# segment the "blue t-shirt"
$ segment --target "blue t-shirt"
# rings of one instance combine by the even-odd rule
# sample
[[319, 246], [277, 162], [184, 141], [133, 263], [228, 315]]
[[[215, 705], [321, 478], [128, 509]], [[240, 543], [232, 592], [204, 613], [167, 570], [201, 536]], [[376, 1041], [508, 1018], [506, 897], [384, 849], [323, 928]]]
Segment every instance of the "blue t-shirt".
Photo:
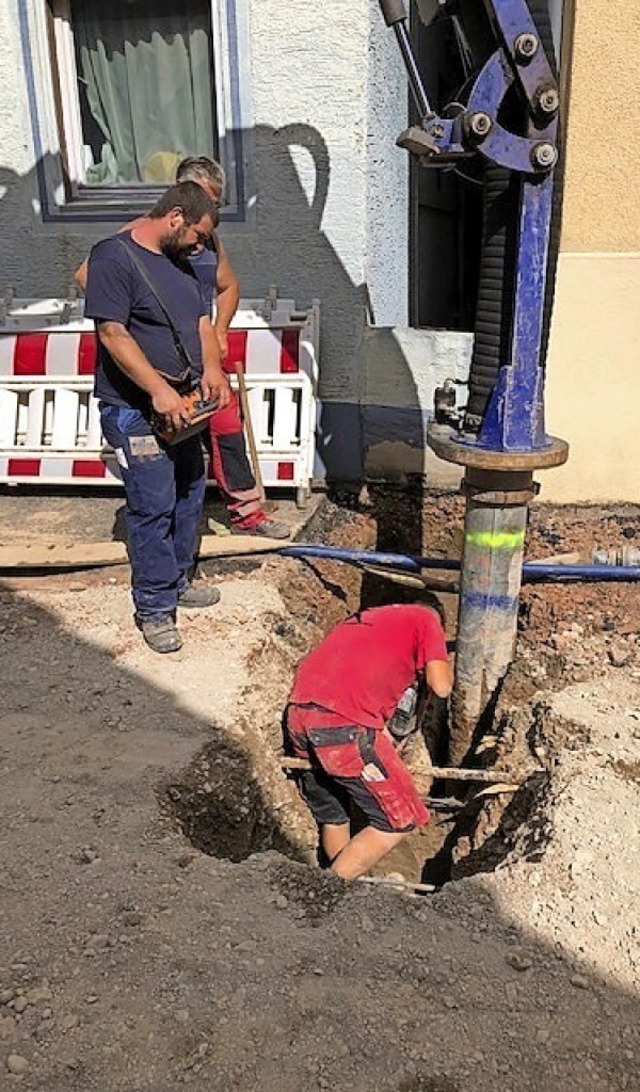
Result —
[[[197, 379], [202, 373], [202, 356], [199, 328], [200, 317], [210, 314], [193, 270], [188, 262], [175, 262], [164, 255], [150, 251], [134, 242], [129, 233], [125, 232], [102, 241], [93, 248], [89, 261], [85, 308], [85, 315], [98, 321], [114, 321], [124, 325], [152, 365], [168, 376], [178, 377], [184, 372], [184, 365], [177, 352], [169, 323], [158, 302], [120, 240], [124, 240], [147, 270], [167, 309], [193, 364], [193, 378]], [[111, 404], [143, 409], [149, 405], [148, 395], [129, 379], [99, 342], [94, 394], [99, 400]]]
[[199, 283], [202, 295], [208, 308], [209, 315], [211, 315], [213, 303], [216, 292], [217, 272], [219, 260], [214, 237], [210, 235], [203, 249], [190, 255], [188, 260], [193, 269]]

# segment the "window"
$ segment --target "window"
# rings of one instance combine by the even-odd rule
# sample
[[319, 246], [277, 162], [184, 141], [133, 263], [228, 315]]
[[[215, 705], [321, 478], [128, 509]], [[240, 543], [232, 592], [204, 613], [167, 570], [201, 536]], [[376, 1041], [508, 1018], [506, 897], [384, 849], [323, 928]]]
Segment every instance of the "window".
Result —
[[187, 155], [218, 156], [212, 43], [211, 6], [209, 0], [191, 0], [179, 5], [171, 0], [109, 0], [101, 5], [92, 0], [52, 0], [53, 30], [53, 70], [58, 82], [59, 124], [63, 141], [64, 166], [71, 194], [84, 187], [166, 185], [174, 181], [176, 165]]
[[[75, 215], [85, 219], [119, 219], [123, 210], [145, 209], [174, 178], [177, 164], [187, 155], [206, 155], [221, 161], [227, 173], [228, 219], [242, 219], [243, 182], [242, 129], [246, 127], [245, 91], [238, 71], [240, 54], [236, 5], [240, 0], [69, 0], [38, 0], [21, 19], [24, 58], [32, 81], [31, 110], [36, 153], [40, 162], [44, 219]], [[245, 50], [241, 61], [249, 67]]]

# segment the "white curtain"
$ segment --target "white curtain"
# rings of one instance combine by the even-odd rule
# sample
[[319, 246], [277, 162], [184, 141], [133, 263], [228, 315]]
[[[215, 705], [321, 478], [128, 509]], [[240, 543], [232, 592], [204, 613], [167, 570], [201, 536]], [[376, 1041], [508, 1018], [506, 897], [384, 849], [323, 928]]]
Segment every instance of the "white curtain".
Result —
[[93, 163], [86, 168], [86, 182], [90, 185], [122, 183], [171, 183], [174, 178], [176, 165], [186, 154], [216, 156], [214, 93], [210, 0], [121, 0], [102, 0], [107, 11], [103, 14], [95, 0], [72, 0], [71, 7], [83, 116], [84, 140], [93, 150]]

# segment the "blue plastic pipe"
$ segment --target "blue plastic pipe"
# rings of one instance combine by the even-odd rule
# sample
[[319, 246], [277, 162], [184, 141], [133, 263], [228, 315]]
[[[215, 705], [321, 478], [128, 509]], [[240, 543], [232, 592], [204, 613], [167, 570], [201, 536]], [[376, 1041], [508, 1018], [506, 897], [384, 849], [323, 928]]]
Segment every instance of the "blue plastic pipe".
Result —
[[524, 563], [523, 568], [523, 583], [533, 583], [600, 582], [631, 582], [640, 580], [640, 566], [616, 566], [579, 564], [571, 565], [558, 565], [539, 563]]
[[[278, 549], [279, 555], [304, 559], [333, 560], [354, 564], [371, 564], [407, 572], [419, 572], [423, 569], [455, 571], [460, 570], [460, 561], [363, 550], [355, 550], [331, 546], [308, 544], [295, 544]], [[640, 566], [568, 565], [537, 563], [528, 562], [522, 566], [523, 582], [530, 583], [605, 582], [631, 582], [640, 580]]]
[[309, 544], [297, 544], [281, 548], [278, 552], [284, 556], [335, 560], [359, 564], [375, 564], [413, 572], [418, 571], [422, 568], [427, 568], [448, 570], [460, 568], [460, 561], [451, 562], [445, 559], [422, 558], [404, 554], [387, 553], [363, 550], [355, 550], [330, 546]]

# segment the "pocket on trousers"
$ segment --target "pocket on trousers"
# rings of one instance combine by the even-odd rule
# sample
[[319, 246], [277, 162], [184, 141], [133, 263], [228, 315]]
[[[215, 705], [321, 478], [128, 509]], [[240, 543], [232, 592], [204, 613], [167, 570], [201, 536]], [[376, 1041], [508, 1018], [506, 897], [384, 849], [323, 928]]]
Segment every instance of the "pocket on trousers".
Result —
[[152, 431], [148, 422], [142, 413], [138, 410], [130, 407], [106, 405], [103, 404], [100, 415], [102, 431], [108, 443], [114, 448], [123, 446], [122, 440], [127, 440], [130, 436], [139, 436], [152, 435]]
[[161, 447], [147, 419], [140, 410], [129, 407], [107, 406], [101, 410], [101, 424], [104, 437], [114, 450], [123, 452], [124, 461], [119, 457], [117, 458], [124, 470], [143, 463], [154, 462], [163, 458], [165, 453]]
[[388, 772], [377, 751], [375, 745], [375, 737], [372, 732], [362, 733], [358, 738], [358, 743], [363, 765], [363, 780], [370, 782], [379, 782], [387, 780], [388, 776]]
[[153, 461], [162, 458], [163, 452], [155, 436], [151, 434], [147, 435], [129, 435], [128, 440], [130, 457], [132, 460], [145, 461]]
[[358, 742], [358, 733], [353, 734], [355, 739], [331, 745], [323, 745], [317, 748], [313, 744], [313, 733], [309, 732], [309, 739], [314, 751], [316, 758], [325, 771], [331, 776], [354, 779], [359, 778], [363, 772], [364, 765]]

